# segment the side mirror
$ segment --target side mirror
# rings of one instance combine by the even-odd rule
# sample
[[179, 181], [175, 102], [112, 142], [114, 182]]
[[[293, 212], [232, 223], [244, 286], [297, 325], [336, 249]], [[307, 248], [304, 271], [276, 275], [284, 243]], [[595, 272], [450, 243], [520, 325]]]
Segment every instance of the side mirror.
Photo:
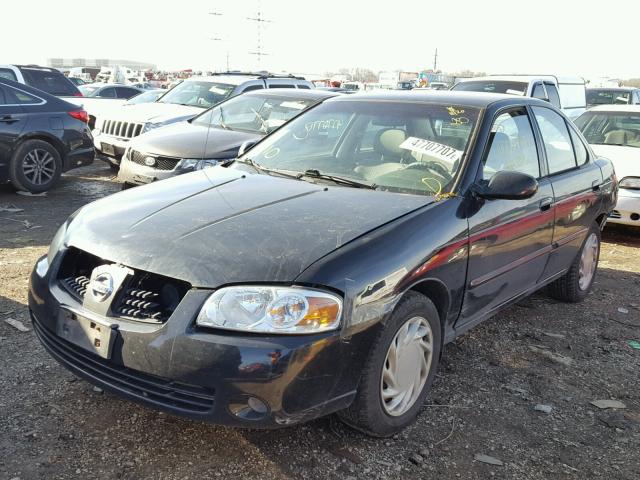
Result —
[[249, 140], [244, 142], [243, 142], [240, 147], [237, 155], [238, 157], [242, 155], [252, 148], [257, 142], [256, 140]]
[[538, 183], [536, 179], [530, 175], [519, 172], [509, 171], [499, 171], [489, 180], [488, 184], [474, 184], [471, 191], [478, 197], [486, 199], [498, 199], [517, 200], [530, 198], [538, 192]]

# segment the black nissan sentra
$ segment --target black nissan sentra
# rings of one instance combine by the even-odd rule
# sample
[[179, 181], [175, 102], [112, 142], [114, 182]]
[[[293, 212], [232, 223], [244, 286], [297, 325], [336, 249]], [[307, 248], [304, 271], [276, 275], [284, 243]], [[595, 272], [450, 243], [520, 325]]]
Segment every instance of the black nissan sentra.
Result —
[[601, 229], [616, 201], [617, 184], [611, 163], [595, 157], [577, 129], [552, 105], [532, 98], [460, 92], [396, 93], [334, 97], [294, 119], [244, 153], [229, 168], [215, 167], [120, 193], [90, 204], [71, 215], [54, 237], [48, 255], [38, 261], [32, 274], [29, 301], [36, 333], [50, 354], [79, 377], [131, 400], [196, 419], [247, 427], [286, 426], [336, 411], [350, 425], [376, 436], [390, 435], [413, 422], [433, 382], [444, 345], [509, 304], [546, 285], [553, 296], [571, 302], [582, 300], [591, 289], [598, 261]]

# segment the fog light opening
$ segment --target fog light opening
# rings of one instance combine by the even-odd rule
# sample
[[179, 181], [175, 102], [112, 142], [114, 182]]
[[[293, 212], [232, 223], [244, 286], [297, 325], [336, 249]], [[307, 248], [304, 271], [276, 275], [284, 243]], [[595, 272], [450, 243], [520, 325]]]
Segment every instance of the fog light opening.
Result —
[[228, 407], [231, 413], [237, 417], [243, 419], [243, 420], [254, 421], [260, 420], [267, 416], [269, 409], [268, 405], [261, 400], [255, 397], [248, 396], [241, 398], [235, 399], [229, 403]]
[[630, 216], [631, 220], [636, 221], [638, 221], [640, 218], [640, 214], [636, 213], [632, 213]]

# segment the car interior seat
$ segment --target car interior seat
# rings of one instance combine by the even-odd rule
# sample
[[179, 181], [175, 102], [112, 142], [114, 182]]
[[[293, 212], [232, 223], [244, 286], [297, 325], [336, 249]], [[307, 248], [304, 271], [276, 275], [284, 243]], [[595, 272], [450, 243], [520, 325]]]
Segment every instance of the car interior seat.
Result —
[[617, 130], [611, 130], [605, 134], [604, 143], [612, 145], [625, 145], [631, 142], [634, 142], [638, 140], [637, 135], [633, 132], [626, 130], [619, 129]]
[[404, 156], [407, 155], [407, 150], [400, 148], [400, 145], [406, 140], [407, 136], [405, 130], [397, 128], [385, 128], [377, 132], [374, 141], [374, 151], [379, 155], [380, 163], [376, 165], [366, 166], [368, 165], [360, 165], [355, 168], [355, 171], [367, 180], [371, 180], [379, 176], [404, 168], [402, 161]]

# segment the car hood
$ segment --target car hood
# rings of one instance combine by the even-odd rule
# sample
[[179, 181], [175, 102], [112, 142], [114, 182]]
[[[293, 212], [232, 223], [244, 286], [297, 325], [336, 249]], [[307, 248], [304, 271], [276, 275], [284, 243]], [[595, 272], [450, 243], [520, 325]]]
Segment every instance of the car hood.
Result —
[[609, 159], [613, 164], [618, 180], [628, 176], [640, 176], [640, 148], [609, 145], [592, 145], [590, 146], [597, 155]]
[[235, 157], [241, 144], [248, 140], [257, 140], [263, 136], [258, 134], [213, 128], [184, 121], [153, 130], [137, 137], [129, 143], [131, 148], [147, 154], [151, 154], [181, 158], [230, 158]]
[[111, 116], [110, 120], [114, 120], [141, 123], [159, 123], [179, 121], [190, 118], [199, 113], [203, 112], [205, 108], [166, 103], [151, 102], [142, 104], [132, 105], [123, 105], [118, 108], [111, 111]]
[[65, 239], [66, 244], [87, 251], [108, 261], [186, 281], [197, 287], [214, 288], [224, 284], [254, 282], [291, 282], [309, 266], [317, 260], [354, 239], [399, 217], [433, 202], [433, 197], [400, 194], [345, 187], [318, 185], [302, 181], [250, 173], [239, 168], [215, 167], [124, 191], [89, 204], [80, 210], [69, 225]]

